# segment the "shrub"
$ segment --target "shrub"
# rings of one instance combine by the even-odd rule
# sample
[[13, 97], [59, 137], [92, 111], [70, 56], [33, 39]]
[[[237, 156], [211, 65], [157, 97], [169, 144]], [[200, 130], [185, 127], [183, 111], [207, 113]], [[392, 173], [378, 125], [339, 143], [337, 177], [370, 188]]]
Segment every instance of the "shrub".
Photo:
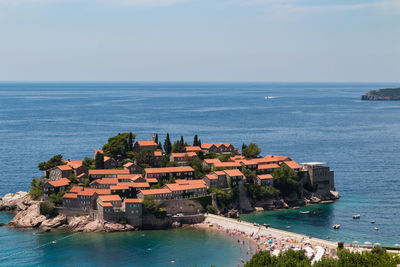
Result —
[[210, 205], [212, 204], [212, 200], [211, 196], [208, 195], [206, 196], [194, 198], [192, 198], [190, 199], [196, 201], [200, 203], [205, 210], [209, 204]]
[[209, 204], [206, 208], [207, 212], [213, 214], [217, 214], [218, 212], [218, 211], [214, 206], [210, 205]]
[[42, 189], [43, 183], [43, 179], [33, 178], [31, 182], [31, 186], [29, 194], [33, 200], [40, 200], [41, 197], [43, 193]]
[[40, 214], [47, 216], [48, 216], [52, 217], [57, 215], [57, 211], [53, 204], [49, 202], [45, 201], [47, 202], [41, 202], [40, 205]]

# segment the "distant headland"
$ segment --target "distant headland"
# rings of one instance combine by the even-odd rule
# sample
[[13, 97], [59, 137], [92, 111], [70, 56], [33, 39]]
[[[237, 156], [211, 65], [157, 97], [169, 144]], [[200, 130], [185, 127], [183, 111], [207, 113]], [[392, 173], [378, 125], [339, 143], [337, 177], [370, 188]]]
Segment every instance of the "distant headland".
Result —
[[365, 94], [361, 96], [361, 100], [400, 100], [400, 88], [384, 88], [386, 89], [372, 90]]

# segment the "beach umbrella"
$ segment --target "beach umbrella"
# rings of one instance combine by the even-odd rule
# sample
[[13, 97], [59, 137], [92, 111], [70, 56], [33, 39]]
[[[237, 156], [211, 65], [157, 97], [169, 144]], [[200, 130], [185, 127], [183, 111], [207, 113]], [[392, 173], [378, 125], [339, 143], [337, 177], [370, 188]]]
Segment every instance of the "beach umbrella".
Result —
[[358, 241], [353, 241], [352, 243], [356, 244], [360, 243]]
[[400, 244], [394, 244], [394, 246], [399, 247], [400, 247]]
[[272, 240], [268, 240], [268, 243], [272, 243], [273, 241]]
[[365, 245], [372, 245], [372, 243], [368, 241], [364, 242]]
[[378, 243], [375, 243], [374, 246], [380, 246], [382, 244]]

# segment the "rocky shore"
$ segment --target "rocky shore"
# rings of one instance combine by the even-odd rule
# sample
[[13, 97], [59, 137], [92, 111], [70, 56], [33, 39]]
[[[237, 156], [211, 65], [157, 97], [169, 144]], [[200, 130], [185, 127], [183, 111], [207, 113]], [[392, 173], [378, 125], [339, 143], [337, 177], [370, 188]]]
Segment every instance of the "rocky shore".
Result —
[[88, 216], [82, 216], [68, 217], [62, 214], [52, 218], [48, 218], [40, 213], [40, 202], [31, 199], [27, 192], [22, 192], [12, 193], [6, 195], [0, 199], [0, 211], [16, 212], [16, 215], [12, 220], [6, 224], [7, 227], [21, 229], [37, 229], [45, 232], [59, 230], [63, 230], [73, 232], [116, 232], [137, 230], [135, 228], [129, 225], [105, 222], [97, 220], [93, 220]]
[[372, 90], [365, 94], [361, 96], [361, 100], [368, 100], [372, 101], [379, 100], [400, 100], [400, 88], [386, 88], [388, 89]]

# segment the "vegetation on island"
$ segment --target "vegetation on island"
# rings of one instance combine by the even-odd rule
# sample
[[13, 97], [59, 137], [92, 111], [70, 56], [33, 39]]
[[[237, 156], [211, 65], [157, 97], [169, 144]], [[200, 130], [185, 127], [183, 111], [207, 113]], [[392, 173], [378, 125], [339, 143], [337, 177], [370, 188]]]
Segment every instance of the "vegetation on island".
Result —
[[400, 88], [384, 88], [386, 89], [372, 90], [365, 94], [360, 98], [363, 100], [400, 100]]
[[315, 267], [358, 267], [362, 266], [381, 267], [396, 267], [400, 262], [400, 257], [389, 253], [384, 249], [380, 247], [376, 247], [369, 251], [364, 251], [361, 253], [353, 253], [345, 249], [338, 251], [338, 259], [330, 258], [322, 258], [321, 261], [311, 264], [311, 260], [307, 258], [303, 251], [298, 251], [288, 250], [278, 256], [272, 256], [269, 251], [259, 251], [243, 266], [248, 267], [284, 267], [288, 266]]
[[258, 145], [254, 143], [251, 143], [248, 145], [243, 144], [242, 147], [242, 155], [246, 157], [247, 158], [251, 158], [258, 157], [261, 152], [261, 150]]
[[39, 163], [38, 166], [39, 170], [44, 171], [52, 168], [58, 166], [62, 165], [66, 165], [67, 163], [63, 161], [63, 156], [59, 154], [54, 156], [47, 161]]

